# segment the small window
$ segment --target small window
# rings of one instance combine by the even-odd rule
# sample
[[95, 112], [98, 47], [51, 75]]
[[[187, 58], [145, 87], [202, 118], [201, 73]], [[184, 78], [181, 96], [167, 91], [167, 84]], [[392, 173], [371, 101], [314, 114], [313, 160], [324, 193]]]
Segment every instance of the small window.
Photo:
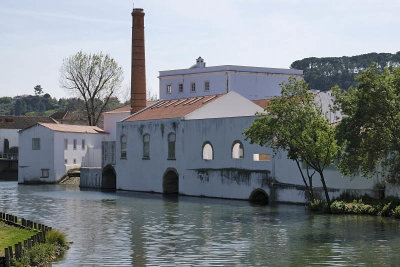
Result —
[[178, 88], [179, 93], [182, 93], [183, 91], [183, 83], [179, 83]]
[[64, 150], [67, 150], [68, 148], [68, 139], [64, 139]]
[[233, 143], [232, 150], [232, 158], [237, 159], [243, 159], [244, 157], [244, 152], [242, 143], [240, 141], [236, 141]]
[[64, 159], [64, 163], [67, 164], [68, 164], [68, 159]]
[[73, 162], [73, 164], [77, 164], [77, 161], [74, 157]]
[[267, 162], [271, 160], [270, 158], [270, 154], [253, 154], [253, 161], [263, 161]]
[[42, 172], [41, 177], [42, 178], [48, 178], [49, 176], [49, 169], [41, 169], [41, 174]]
[[40, 138], [32, 138], [32, 150], [40, 150]]
[[214, 157], [213, 152], [213, 148], [211, 144], [212, 143], [206, 142], [205, 142], [203, 146], [202, 153], [202, 158], [205, 160], [213, 160]]
[[207, 91], [207, 93], [210, 89], [210, 82], [209, 81], [205, 81], [204, 84], [204, 91]]
[[196, 90], [196, 84], [197, 83], [193, 82], [191, 84], [191, 92], [195, 92]]
[[168, 85], [167, 85], [166, 89], [168, 94], [171, 94], [172, 92], [172, 85], [170, 84]]
[[175, 149], [176, 137], [175, 133], [170, 133], [168, 136], [168, 159], [171, 160], [175, 160]]
[[145, 134], [144, 136], [143, 134], [143, 158], [146, 159], [150, 158], [149, 154], [150, 150], [150, 136], [149, 134]]
[[77, 148], [77, 141], [75, 138], [73, 141], [73, 150], [76, 150]]
[[121, 159], [126, 159], [127, 155], [127, 137], [124, 135], [122, 135], [121, 138], [121, 156], [120, 154]]
[[85, 139], [82, 139], [82, 144], [81, 142], [82, 148], [82, 150], [84, 150], [86, 145], [85, 144]]

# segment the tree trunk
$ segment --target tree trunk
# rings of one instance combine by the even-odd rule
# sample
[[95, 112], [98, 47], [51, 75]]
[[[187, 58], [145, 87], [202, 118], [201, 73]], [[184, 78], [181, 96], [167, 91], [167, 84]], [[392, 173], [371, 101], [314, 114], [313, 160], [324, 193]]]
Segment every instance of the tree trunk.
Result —
[[320, 175], [321, 181], [322, 182], [325, 193], [326, 200], [328, 205], [328, 212], [331, 213], [331, 209], [330, 207], [331, 203], [327, 187], [325, 181], [323, 173], [323, 171], [318, 171], [319, 175]]
[[295, 161], [297, 165], [303, 180], [304, 184], [306, 188], [306, 189], [310, 195], [310, 201], [311, 203], [314, 199], [312, 188], [311, 190], [310, 188], [306, 181], [302, 170], [299, 162], [297, 161], [299, 160], [295, 160]]

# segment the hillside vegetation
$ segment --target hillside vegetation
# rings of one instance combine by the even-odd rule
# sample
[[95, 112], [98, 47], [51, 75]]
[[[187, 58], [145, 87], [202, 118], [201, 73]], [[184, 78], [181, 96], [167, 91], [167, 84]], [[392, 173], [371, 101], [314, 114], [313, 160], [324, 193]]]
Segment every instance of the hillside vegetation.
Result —
[[347, 89], [351, 86], [355, 86], [355, 81], [354, 79], [356, 75], [368, 67], [374, 62], [378, 63], [378, 67], [382, 69], [386, 66], [400, 66], [400, 51], [394, 54], [388, 53], [371, 53], [348, 57], [345, 56], [341, 57], [325, 57], [321, 58], [311, 57], [295, 61], [291, 64], [291, 68], [303, 70], [304, 72], [304, 80], [308, 83], [310, 88], [325, 91], [329, 90], [336, 85], [343, 89]]

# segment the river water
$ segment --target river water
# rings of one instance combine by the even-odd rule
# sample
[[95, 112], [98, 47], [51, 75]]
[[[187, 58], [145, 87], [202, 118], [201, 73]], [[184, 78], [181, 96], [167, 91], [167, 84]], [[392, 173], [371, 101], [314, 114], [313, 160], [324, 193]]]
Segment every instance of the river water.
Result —
[[69, 240], [74, 242], [62, 259], [52, 265], [57, 266], [161, 266], [255, 266], [307, 266], [312, 265], [363, 266], [400, 266], [400, 220], [363, 216], [331, 216], [310, 214], [304, 207], [291, 205], [265, 206], [252, 206], [244, 201], [239, 201], [186, 197], [167, 198], [157, 194], [124, 192], [110, 193], [80, 190], [78, 186], [56, 185], [26, 186], [18, 185], [14, 182], [0, 182], [0, 210], [51, 226], [66, 233]]

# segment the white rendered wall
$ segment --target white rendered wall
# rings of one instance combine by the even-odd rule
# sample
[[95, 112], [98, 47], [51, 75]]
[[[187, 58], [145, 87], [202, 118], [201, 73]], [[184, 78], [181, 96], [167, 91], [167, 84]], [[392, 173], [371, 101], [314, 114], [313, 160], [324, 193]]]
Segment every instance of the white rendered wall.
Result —
[[[182, 120], [168, 119], [160, 120], [118, 123], [117, 132], [119, 136], [122, 132], [128, 136], [127, 153], [127, 159], [120, 159], [120, 143], [117, 139], [117, 161], [116, 165], [117, 179], [117, 189], [143, 191], [162, 192], [162, 179], [166, 171], [170, 168], [175, 168], [179, 175], [179, 189], [180, 193], [189, 195], [227, 198], [248, 199], [254, 189], [260, 188], [271, 194], [265, 172], [268, 172], [269, 181], [274, 178], [277, 185], [275, 190], [276, 200], [284, 202], [305, 202], [303, 182], [295, 162], [287, 159], [285, 153], [281, 153], [274, 157], [269, 162], [253, 161], [253, 153], [273, 154], [271, 149], [252, 144], [244, 140], [243, 131], [248, 128], [256, 117], [245, 117], [193, 120]], [[371, 179], [342, 177], [338, 170], [327, 169], [325, 173], [327, 185], [332, 190], [331, 195], [336, 196], [345, 190], [355, 190], [361, 194], [370, 193], [376, 183], [376, 179]], [[176, 161], [167, 160], [167, 137], [169, 132], [176, 132]], [[142, 160], [142, 136], [145, 132], [151, 135], [150, 154], [150, 160]], [[244, 148], [244, 159], [232, 159], [231, 154], [231, 149], [235, 139], [241, 141]], [[208, 161], [202, 159], [202, 145], [207, 141], [213, 145], [214, 153], [214, 160]], [[317, 173], [314, 177], [314, 186], [318, 188], [322, 186]]]
[[[55, 181], [54, 156], [54, 136], [52, 131], [42, 126], [37, 125], [20, 132], [19, 133], [19, 157], [18, 180], [19, 183], [34, 183], [45, 182], [50, 183]], [[40, 138], [40, 150], [32, 150], [32, 138]], [[41, 169], [49, 169], [49, 178], [40, 178], [42, 174]]]
[[[80, 168], [85, 157], [88, 157], [88, 147], [90, 147], [99, 154], [98, 157], [92, 156], [93, 159], [97, 159], [97, 166], [101, 166], [101, 153], [99, 149], [101, 149], [101, 142], [107, 140], [107, 134], [97, 134], [79, 133], [75, 133], [55, 132], [55, 146], [54, 148], [56, 157], [55, 158], [55, 164], [56, 174], [57, 180], [61, 178], [69, 169]], [[67, 149], [64, 148], [64, 139], [68, 139], [68, 144]], [[75, 150], [73, 147], [73, 139], [77, 140], [77, 146]], [[83, 138], [85, 141], [85, 147], [86, 148], [82, 149], [82, 142]], [[96, 165], [96, 162], [91, 162], [91, 165]], [[74, 158], [77, 161], [74, 165]], [[65, 164], [65, 160], [67, 160], [67, 164]]]
[[[271, 97], [280, 95], [281, 91], [280, 83], [287, 81], [290, 76], [289, 74], [263, 73], [229, 71], [221, 72], [200, 73], [171, 76], [160, 76], [160, 99], [173, 99], [226, 93], [230, 91], [235, 91], [247, 98], [251, 100], [271, 98]], [[210, 81], [210, 91], [204, 91], [204, 81]], [[192, 82], [196, 82], [196, 92], [191, 92], [190, 86]], [[183, 93], [178, 92], [178, 83], [183, 83]], [[172, 85], [172, 93], [167, 93], [167, 85]]]
[[4, 140], [7, 139], [8, 139], [9, 143], [9, 148], [14, 147], [18, 147], [18, 129], [0, 129], [0, 154], [4, 153], [3, 152], [4, 144]]
[[[116, 165], [115, 167], [117, 175], [117, 189], [140, 191], [162, 192], [162, 180], [165, 170], [169, 168], [179, 169], [178, 163], [182, 163], [184, 158], [182, 142], [177, 141], [183, 138], [181, 123], [179, 119], [166, 119], [162, 120], [145, 121], [131, 122], [121, 122], [117, 124], [117, 137], [124, 133], [127, 137], [127, 155], [126, 159], [121, 159], [120, 140], [118, 137], [116, 144]], [[176, 133], [176, 160], [168, 160], [168, 134], [172, 132]], [[143, 159], [143, 149], [142, 138], [144, 134], [150, 134], [150, 159]]]
[[109, 132], [109, 141], [115, 141], [116, 135], [116, 123], [130, 116], [130, 112], [123, 112], [119, 113], [104, 113], [103, 118], [104, 116], [104, 132], [105, 130], [108, 134]]

